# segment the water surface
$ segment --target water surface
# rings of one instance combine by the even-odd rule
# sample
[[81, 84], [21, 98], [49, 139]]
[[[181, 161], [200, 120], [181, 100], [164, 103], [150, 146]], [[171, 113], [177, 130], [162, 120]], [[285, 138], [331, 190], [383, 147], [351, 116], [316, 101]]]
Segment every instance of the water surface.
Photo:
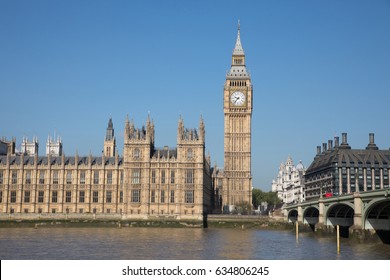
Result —
[[342, 239], [340, 254], [337, 254], [335, 237], [320, 238], [311, 233], [301, 233], [297, 244], [294, 233], [285, 231], [225, 229], [171, 228], [40, 228], [0, 228], [0, 259], [44, 259], [74, 259], [113, 260], [132, 259], [177, 259], [181, 260], [202, 259], [256, 259], [279, 260], [297, 260], [320, 259], [324, 260], [345, 259], [390, 259], [390, 245], [380, 244], [359, 244], [353, 243], [346, 239]]

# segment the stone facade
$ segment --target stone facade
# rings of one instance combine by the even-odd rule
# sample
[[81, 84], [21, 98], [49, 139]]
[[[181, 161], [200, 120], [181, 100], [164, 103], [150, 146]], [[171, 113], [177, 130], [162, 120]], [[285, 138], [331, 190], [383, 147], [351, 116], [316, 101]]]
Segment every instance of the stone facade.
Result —
[[251, 128], [253, 101], [253, 89], [250, 76], [246, 68], [245, 55], [241, 43], [239, 25], [235, 47], [233, 51], [232, 58], [231, 68], [226, 77], [223, 95], [224, 121], [224, 170], [214, 170], [214, 180], [216, 188], [214, 193], [219, 196], [216, 199], [217, 204], [223, 212], [228, 213], [234, 211], [239, 206], [250, 207], [252, 204], [252, 185], [251, 162]]
[[305, 200], [304, 189], [304, 179], [305, 169], [301, 161], [295, 166], [292, 158], [289, 155], [285, 163], [282, 162], [279, 168], [278, 174], [276, 179], [272, 183], [272, 191], [277, 193], [279, 198], [286, 204], [299, 202], [303, 202]]
[[125, 218], [147, 218], [153, 216], [178, 218], [201, 219], [205, 213], [209, 212], [211, 207], [210, 198], [212, 186], [210, 168], [210, 157], [205, 155], [205, 129], [202, 117], [198, 129], [184, 129], [183, 119], [179, 119], [177, 148], [171, 149], [165, 147], [161, 149], [154, 148], [154, 124], [148, 118], [146, 126], [140, 129], [135, 129], [134, 124], [126, 120], [124, 153], [123, 157], [116, 156], [106, 157], [104, 153], [101, 157], [81, 157], [77, 154], [73, 157], [47, 155], [46, 157], [30, 156], [24, 154], [0, 156], [0, 213], [79, 213], [91, 213], [120, 214]]
[[135, 128], [133, 123], [126, 119], [123, 157], [119, 157], [117, 152], [112, 119], [110, 117], [104, 142], [102, 157], [81, 157], [77, 154], [73, 157], [66, 157], [62, 152], [62, 142], [59, 137], [55, 142], [49, 137], [46, 148], [47, 157], [38, 157], [38, 142], [36, 138], [31, 143], [23, 139], [22, 152], [16, 156], [10, 149], [10, 143], [2, 141], [0, 160], [0, 213], [46, 213], [54, 214], [58, 213], [75, 214], [91, 213], [102, 214], [120, 214], [126, 218], [170, 217], [177, 218], [202, 219], [204, 214], [211, 212], [212, 182], [211, 178], [210, 157], [205, 155], [205, 127], [203, 118], [200, 119], [198, 129], [185, 129], [183, 118], [179, 119], [177, 137], [177, 147], [171, 149], [167, 147], [157, 149], [154, 144], [154, 124], [148, 117], [146, 125], [141, 128]]

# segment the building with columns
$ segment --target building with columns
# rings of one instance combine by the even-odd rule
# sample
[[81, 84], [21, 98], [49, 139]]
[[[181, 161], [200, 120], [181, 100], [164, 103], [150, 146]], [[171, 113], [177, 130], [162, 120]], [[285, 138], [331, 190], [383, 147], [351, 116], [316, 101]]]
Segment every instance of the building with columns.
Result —
[[375, 143], [373, 133], [369, 133], [369, 143], [365, 149], [352, 149], [348, 143], [347, 137], [347, 133], [342, 133], [342, 141], [340, 145], [339, 141], [339, 137], [335, 137], [334, 142], [328, 139], [328, 143], [323, 143], [321, 151], [321, 146], [317, 146], [317, 153], [313, 161], [306, 171], [305, 178], [305, 192], [306, 200], [315, 199], [320, 197], [347, 194], [378, 189], [389, 188], [390, 150], [380, 150]]

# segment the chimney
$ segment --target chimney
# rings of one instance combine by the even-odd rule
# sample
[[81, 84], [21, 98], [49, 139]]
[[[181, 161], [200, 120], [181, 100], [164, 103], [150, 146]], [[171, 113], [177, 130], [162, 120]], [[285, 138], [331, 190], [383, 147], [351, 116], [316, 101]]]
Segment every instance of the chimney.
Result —
[[351, 148], [348, 144], [347, 137], [347, 133], [342, 133], [342, 142], [340, 146], [340, 148], [347, 149], [351, 149]]
[[375, 144], [374, 137], [374, 133], [369, 133], [369, 144]]
[[335, 137], [334, 138], [334, 143], [335, 143], [334, 147], [337, 148], [339, 147], [339, 137], [337, 136]]
[[347, 140], [347, 133], [342, 133], [342, 145], [348, 145]]
[[317, 155], [320, 155], [321, 153], [321, 146], [317, 146]]
[[366, 148], [367, 150], [371, 149], [369, 150], [378, 150], [378, 148], [375, 143], [374, 138], [374, 133], [369, 133], [369, 143], [367, 147]]
[[323, 152], [324, 154], [327, 150], [327, 144], [325, 143], [321, 144], [323, 145]]
[[333, 148], [333, 141], [332, 140], [328, 140], [328, 149], [330, 152]]

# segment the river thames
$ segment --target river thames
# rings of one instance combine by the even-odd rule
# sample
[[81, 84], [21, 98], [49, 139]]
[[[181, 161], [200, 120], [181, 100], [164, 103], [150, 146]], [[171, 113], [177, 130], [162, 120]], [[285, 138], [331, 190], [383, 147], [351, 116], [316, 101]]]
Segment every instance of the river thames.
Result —
[[293, 232], [286, 231], [225, 229], [210, 228], [206, 229], [196, 228], [57, 228], [0, 228], [0, 259], [5, 260], [17, 259], [22, 260], [118, 260], [223, 260], [233, 259], [254, 260], [349, 260], [390, 259], [390, 245], [382, 244], [361, 244], [353, 243], [346, 239], [341, 239], [341, 249], [340, 254], [337, 253], [335, 237], [318, 237], [311, 233], [300, 233], [298, 243]]

